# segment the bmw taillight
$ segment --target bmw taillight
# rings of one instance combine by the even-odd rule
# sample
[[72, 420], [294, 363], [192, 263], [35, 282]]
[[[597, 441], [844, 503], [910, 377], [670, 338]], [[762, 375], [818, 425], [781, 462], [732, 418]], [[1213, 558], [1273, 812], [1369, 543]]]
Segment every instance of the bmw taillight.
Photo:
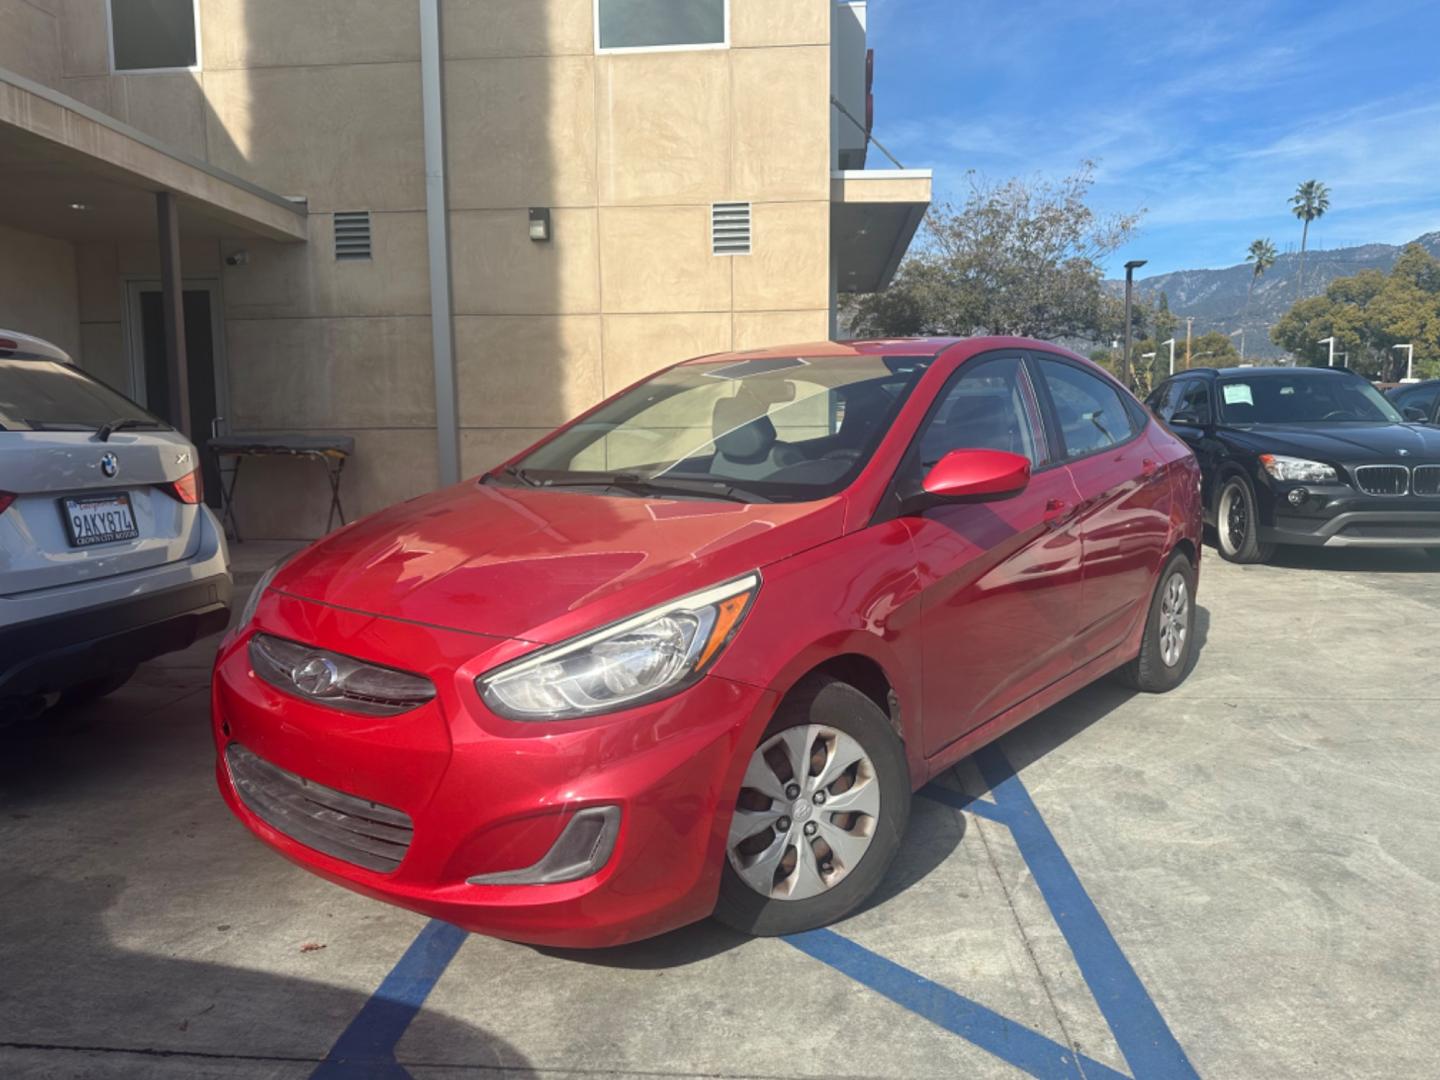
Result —
[[203, 481], [201, 473], [198, 469], [176, 480], [156, 485], [181, 503], [192, 505], [200, 503], [203, 499]]
[[8, 492], [0, 491], [0, 513], [2, 513], [17, 499], [17, 495]]

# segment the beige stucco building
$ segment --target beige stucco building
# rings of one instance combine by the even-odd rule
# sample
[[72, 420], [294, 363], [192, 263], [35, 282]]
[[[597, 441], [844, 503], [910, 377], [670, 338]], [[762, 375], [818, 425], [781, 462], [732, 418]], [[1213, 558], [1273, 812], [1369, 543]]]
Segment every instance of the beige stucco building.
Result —
[[[51, 337], [98, 375], [163, 414], [167, 358], [157, 219], [174, 205], [194, 439], [204, 441], [213, 416], [230, 432], [344, 432], [357, 440], [343, 486], [351, 517], [492, 465], [589, 405], [653, 369], [690, 355], [829, 337], [837, 293], [886, 285], [931, 197], [928, 171], [865, 168], [867, 95], [864, 3], [798, 0], [0, 0], [0, 325]], [[323, 473], [294, 460], [248, 463], [237, 501], [246, 536], [310, 536], [323, 531], [328, 498]]]

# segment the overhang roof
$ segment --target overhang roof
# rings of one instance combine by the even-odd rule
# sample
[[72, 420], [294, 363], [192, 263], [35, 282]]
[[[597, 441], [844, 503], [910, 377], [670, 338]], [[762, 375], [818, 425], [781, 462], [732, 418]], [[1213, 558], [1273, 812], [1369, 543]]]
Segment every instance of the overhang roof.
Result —
[[51, 89], [0, 67], [0, 222], [31, 232], [72, 240], [154, 238], [156, 227], [156, 192], [168, 191], [176, 195], [182, 236], [257, 238], [293, 242], [306, 240], [306, 207], [192, 157]]
[[900, 169], [892, 170], [842, 170], [831, 173], [831, 248], [835, 266], [837, 291], [844, 293], [878, 292], [888, 286], [931, 201], [932, 173], [927, 169]]

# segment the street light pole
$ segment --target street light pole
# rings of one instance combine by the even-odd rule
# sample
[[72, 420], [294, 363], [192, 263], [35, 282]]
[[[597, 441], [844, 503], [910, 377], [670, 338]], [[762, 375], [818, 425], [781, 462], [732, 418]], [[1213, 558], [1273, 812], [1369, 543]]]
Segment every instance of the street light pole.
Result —
[[1148, 260], [1128, 260], [1124, 265], [1126, 273], [1124, 327], [1123, 378], [1126, 388], [1133, 388], [1130, 354], [1131, 350], [1132, 334], [1131, 320], [1132, 306], [1133, 278], [1135, 269], [1145, 265]]
[[1414, 382], [1413, 371], [1413, 344], [1397, 344], [1390, 347], [1393, 349], [1405, 349], [1407, 353], [1407, 368], [1405, 382]]
[[1328, 366], [1333, 368], [1335, 357], [1335, 337], [1333, 336], [1324, 339], [1319, 339], [1316, 343], [1323, 344], [1328, 344], [1329, 352]]
[[1238, 335], [1240, 339], [1240, 348], [1239, 355], [1242, 362], [1245, 358], [1245, 328], [1242, 328], [1227, 335], [1231, 337]]
[[1191, 365], [1191, 352], [1193, 321], [1193, 317], [1186, 317], [1187, 329], [1185, 360], [1185, 367], [1188, 371]]
[[1174, 336], [1166, 341], [1161, 343], [1169, 347], [1169, 375], [1173, 376], [1175, 371], [1175, 348], [1176, 342]]

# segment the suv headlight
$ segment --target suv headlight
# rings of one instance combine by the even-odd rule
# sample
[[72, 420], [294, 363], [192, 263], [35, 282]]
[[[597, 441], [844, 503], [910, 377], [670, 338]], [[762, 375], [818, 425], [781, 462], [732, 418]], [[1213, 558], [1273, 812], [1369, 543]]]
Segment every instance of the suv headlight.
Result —
[[1336, 470], [1331, 466], [1311, 460], [1273, 454], [1261, 454], [1259, 459], [1266, 472], [1274, 479], [1293, 482], [1324, 482], [1337, 480]]
[[715, 661], [738, 628], [760, 586], [759, 572], [648, 610], [623, 621], [556, 646], [548, 647], [476, 679], [476, 687], [488, 707], [501, 716], [518, 721], [549, 721], [601, 714], [673, 694], [695, 682]]

